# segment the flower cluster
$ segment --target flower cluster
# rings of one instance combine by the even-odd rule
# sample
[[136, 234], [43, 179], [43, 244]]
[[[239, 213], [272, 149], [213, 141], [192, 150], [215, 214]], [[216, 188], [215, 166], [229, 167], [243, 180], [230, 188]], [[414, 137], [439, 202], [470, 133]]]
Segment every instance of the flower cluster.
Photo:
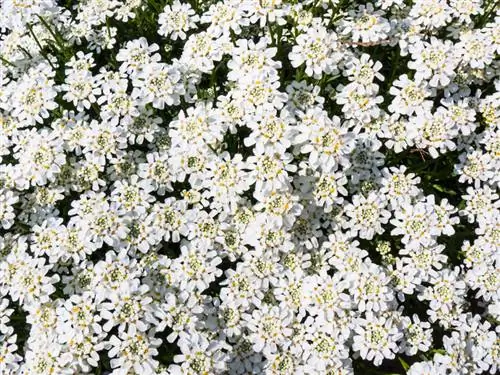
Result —
[[0, 374], [214, 375], [219, 374], [494, 374], [500, 371], [500, 297], [500, 13], [495, 0], [226, 0], [222, 1], [152, 0], [2, 0], [0, 6]]

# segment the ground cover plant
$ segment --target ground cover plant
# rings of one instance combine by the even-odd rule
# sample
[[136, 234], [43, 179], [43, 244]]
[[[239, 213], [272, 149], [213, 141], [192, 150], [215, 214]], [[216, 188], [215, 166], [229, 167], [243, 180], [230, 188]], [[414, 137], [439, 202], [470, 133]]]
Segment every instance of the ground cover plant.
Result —
[[208, 0], [0, 0], [0, 374], [210, 375], [215, 374], [395, 374], [428, 375], [498, 373], [500, 362], [500, 202], [499, 198], [500, 166], [500, 14], [495, 0]]

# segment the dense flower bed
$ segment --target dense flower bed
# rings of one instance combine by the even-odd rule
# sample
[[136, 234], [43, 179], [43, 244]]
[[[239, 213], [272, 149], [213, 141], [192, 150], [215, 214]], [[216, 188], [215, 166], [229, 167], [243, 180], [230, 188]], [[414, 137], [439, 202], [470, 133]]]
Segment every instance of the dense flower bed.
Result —
[[499, 198], [500, 168], [500, 14], [496, 0], [225, 0], [82, 0], [1, 0], [0, 21], [0, 374], [141, 374], [397, 374], [426, 375], [498, 373], [500, 365], [500, 202]]

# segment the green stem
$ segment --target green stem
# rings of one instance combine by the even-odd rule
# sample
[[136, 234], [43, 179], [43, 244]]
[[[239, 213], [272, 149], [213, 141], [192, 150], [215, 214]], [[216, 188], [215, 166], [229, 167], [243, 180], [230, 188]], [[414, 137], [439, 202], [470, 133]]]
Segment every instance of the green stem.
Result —
[[481, 25], [484, 25], [488, 20], [488, 19], [493, 12], [497, 9], [500, 2], [499, 0], [495, 1], [493, 1], [491, 2], [492, 6], [491, 9], [488, 9], [489, 4], [485, 5], [485, 13], [481, 18]]
[[21, 46], [18, 46], [18, 49], [31, 59], [32, 58], [34, 57], [23, 47]]
[[43, 51], [43, 48], [41, 44], [35, 34], [32, 28], [32, 25], [28, 24], [27, 25], [28, 29], [30, 33], [34, 39], [38, 47], [39, 47], [40, 53], [48, 62], [52, 69], [56, 70], [55, 66], [53, 64], [48, 57]]
[[161, 13], [161, 11], [158, 7], [153, 0], [149, 0], [148, 3], [149, 6], [157, 13]]
[[2, 62], [11, 66], [16, 67], [16, 65], [2, 57], [1, 55], [0, 57], [0, 61], [2, 61]]
[[109, 18], [107, 16], [106, 19], [106, 26], [109, 39], [110, 37], [111, 39], [111, 34], [109, 22]]
[[65, 42], [61, 35], [54, 32], [50, 26], [45, 20], [44, 18], [39, 15], [37, 15], [38, 18], [42, 24], [49, 32], [53, 37], [57, 45], [58, 45], [63, 51], [65, 47], [64, 42]]

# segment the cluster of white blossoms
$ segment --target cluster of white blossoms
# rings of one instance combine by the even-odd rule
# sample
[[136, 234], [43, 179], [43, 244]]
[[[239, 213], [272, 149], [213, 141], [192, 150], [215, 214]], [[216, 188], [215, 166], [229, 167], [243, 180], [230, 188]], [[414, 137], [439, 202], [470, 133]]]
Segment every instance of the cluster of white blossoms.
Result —
[[108, 374], [113, 375], [364, 374], [458, 375], [500, 372], [500, 113], [500, 12], [496, 0], [199, 0], [1, 0], [0, 5], [0, 375]]

